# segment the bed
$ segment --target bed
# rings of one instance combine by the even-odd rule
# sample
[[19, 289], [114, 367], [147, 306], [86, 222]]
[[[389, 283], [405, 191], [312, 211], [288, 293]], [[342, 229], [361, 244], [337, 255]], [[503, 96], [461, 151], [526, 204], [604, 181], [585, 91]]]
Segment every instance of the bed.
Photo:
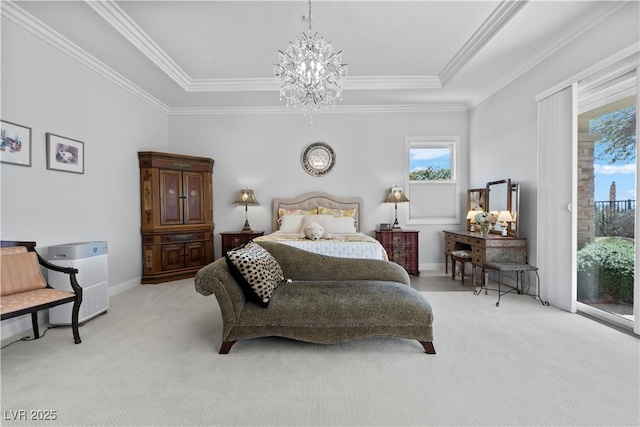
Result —
[[[389, 260], [385, 249], [376, 239], [361, 232], [359, 227], [362, 223], [363, 201], [361, 197], [340, 197], [324, 192], [310, 192], [291, 198], [274, 198], [273, 203], [273, 226], [274, 232], [254, 239], [256, 241], [273, 241], [285, 244], [319, 254], [345, 258], [360, 258]], [[300, 236], [300, 231], [304, 225], [311, 221], [319, 223], [332, 236], [315, 241]]]

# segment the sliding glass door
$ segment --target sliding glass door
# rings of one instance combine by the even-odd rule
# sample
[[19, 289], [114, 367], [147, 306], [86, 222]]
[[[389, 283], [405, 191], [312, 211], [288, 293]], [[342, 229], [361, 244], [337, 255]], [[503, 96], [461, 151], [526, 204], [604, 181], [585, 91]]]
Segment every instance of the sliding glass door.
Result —
[[[638, 214], [636, 207], [637, 193], [637, 122], [638, 94], [636, 69], [624, 64], [618, 64], [613, 68], [578, 83], [577, 152], [577, 227], [576, 240], [577, 310], [632, 330], [638, 319], [638, 307], [634, 307], [638, 284], [636, 245]], [[639, 328], [635, 325], [636, 334]]]

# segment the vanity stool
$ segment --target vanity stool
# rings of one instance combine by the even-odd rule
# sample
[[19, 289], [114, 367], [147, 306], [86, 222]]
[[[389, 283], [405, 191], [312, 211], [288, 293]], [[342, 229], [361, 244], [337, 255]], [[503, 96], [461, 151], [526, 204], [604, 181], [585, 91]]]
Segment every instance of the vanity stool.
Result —
[[[461, 266], [460, 268], [461, 276], [461, 284], [464, 285], [465, 275], [465, 263], [472, 261], [471, 250], [455, 250], [451, 252], [452, 268], [452, 280], [455, 280], [456, 262], [459, 262]], [[472, 265], [472, 281], [475, 285], [475, 269]]]
[[[524, 276], [525, 272], [534, 272], [536, 276], [536, 297], [543, 305], [547, 306], [549, 305], [548, 301], [543, 301], [540, 296], [539, 292], [540, 288], [540, 280], [538, 272], [538, 268], [527, 263], [509, 262], [489, 262], [485, 265], [483, 271], [489, 269], [498, 271], [499, 276], [498, 279], [498, 300], [495, 307], [499, 307], [500, 299], [502, 295], [516, 291], [520, 294], [521, 291], [520, 287], [521, 283], [524, 284]], [[502, 291], [501, 288], [502, 276], [503, 272], [516, 272], [516, 288], [511, 288], [507, 291]], [[480, 294], [479, 290], [476, 294]]]

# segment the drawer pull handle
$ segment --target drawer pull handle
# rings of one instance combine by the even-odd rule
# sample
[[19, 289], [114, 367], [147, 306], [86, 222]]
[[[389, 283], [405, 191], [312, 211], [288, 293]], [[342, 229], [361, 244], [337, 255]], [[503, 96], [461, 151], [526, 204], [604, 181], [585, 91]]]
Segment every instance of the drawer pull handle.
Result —
[[190, 234], [180, 234], [178, 235], [174, 235], [174, 239], [179, 240], [186, 240], [193, 239], [194, 236]]

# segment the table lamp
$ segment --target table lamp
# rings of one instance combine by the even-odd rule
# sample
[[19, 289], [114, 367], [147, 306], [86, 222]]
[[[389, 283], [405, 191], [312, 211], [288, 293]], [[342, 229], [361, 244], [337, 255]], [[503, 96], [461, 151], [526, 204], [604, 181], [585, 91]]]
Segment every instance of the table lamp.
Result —
[[234, 202], [236, 204], [245, 204], [245, 222], [243, 227], [242, 232], [253, 232], [248, 222], [248, 205], [259, 205], [255, 197], [253, 190], [247, 188], [245, 189], [241, 189], [237, 198]]
[[476, 222], [475, 219], [475, 215], [482, 211], [469, 210], [467, 214], [466, 219], [470, 221], [470, 230], [471, 232], [475, 231], [475, 226]]
[[398, 222], [397, 215], [397, 204], [404, 202], [409, 202], [409, 200], [403, 192], [402, 188], [398, 187], [392, 187], [385, 202], [388, 203], [395, 203], [395, 220], [392, 228], [397, 230], [401, 229]]
[[512, 216], [510, 212], [505, 210], [506, 211], [500, 211], [497, 218], [497, 223], [500, 223], [502, 229], [501, 231], [501, 235], [503, 236], [507, 236], [507, 230], [508, 222], [512, 222], [513, 220]]

